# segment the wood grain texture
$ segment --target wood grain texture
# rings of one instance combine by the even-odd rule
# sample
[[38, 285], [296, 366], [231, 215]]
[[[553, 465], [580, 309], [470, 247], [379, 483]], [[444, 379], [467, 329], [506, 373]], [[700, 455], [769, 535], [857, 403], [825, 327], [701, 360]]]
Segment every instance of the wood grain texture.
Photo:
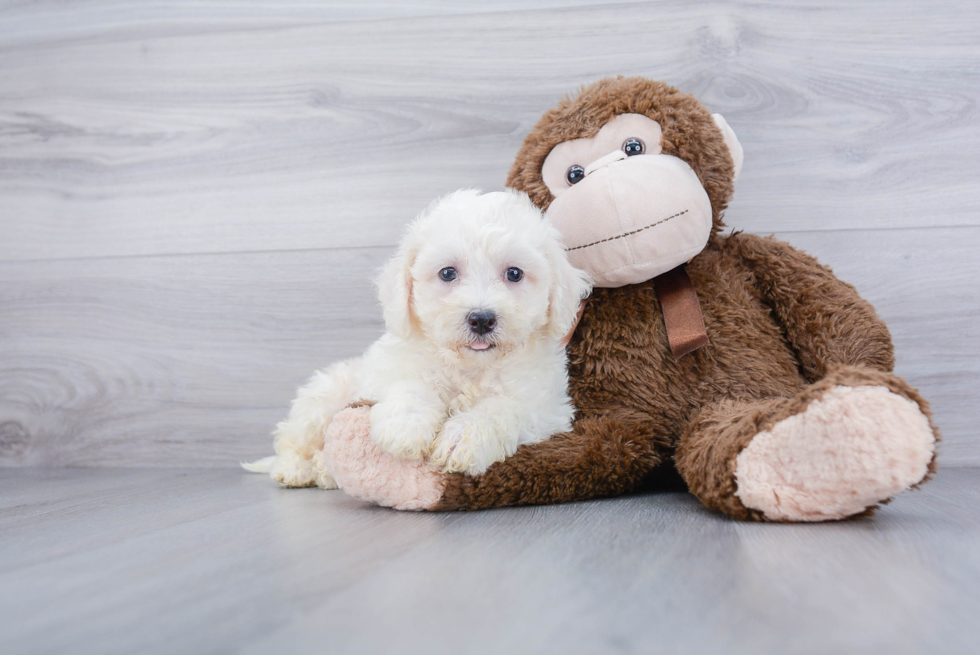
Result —
[[447, 514], [401, 513], [366, 505], [339, 492], [279, 489], [266, 478], [233, 471], [35, 469], [6, 470], [0, 477], [0, 650], [7, 655], [171, 653], [585, 653], [866, 654], [975, 653], [980, 633], [980, 469], [946, 469], [924, 489], [901, 496], [872, 518], [822, 525], [739, 524], [704, 510], [690, 494], [670, 493], [544, 507]]
[[746, 147], [746, 164], [726, 221], [734, 228], [777, 235], [817, 255], [869, 298], [888, 321], [898, 347], [898, 369], [935, 404], [945, 462], [980, 465], [976, 390], [980, 385], [976, 246], [980, 243], [980, 39], [980, 6], [948, 2], [605, 3], [546, 0], [488, 5], [427, 0], [319, 5], [295, 0], [202, 5], [183, 0], [150, 4], [84, 0], [77, 2], [0, 2], [0, 465], [224, 466], [268, 451], [268, 433], [298, 386], [315, 367], [361, 352], [383, 329], [370, 285], [371, 273], [391, 251], [403, 224], [437, 195], [464, 186], [499, 188], [522, 138], [544, 110], [581, 84], [609, 74], [641, 74], [675, 83], [727, 117]]
[[980, 48], [975, 37], [980, 9], [960, 3], [693, 3], [680, 1], [367, 20], [324, 20], [284, 27], [274, 16], [261, 28], [254, 4], [242, 10], [240, 27], [231, 8], [213, 14], [176, 3], [169, 21], [139, 20], [135, 4], [116, 21], [110, 5], [80, 33], [36, 10], [20, 9], [10, 23], [0, 14], [0, 110], [2, 260], [378, 245], [391, 245], [399, 227], [435, 196], [462, 186], [498, 188], [520, 143], [542, 111], [582, 84], [610, 74], [641, 74], [672, 82], [726, 115], [744, 143], [747, 162], [731, 214], [747, 230], [833, 229], [977, 224], [980, 196], [974, 181], [980, 145], [976, 107], [980, 92]]
[[26, 464], [85, 465], [171, 464], [221, 466], [269, 450], [269, 430], [282, 419], [295, 390], [313, 371], [335, 360], [359, 354], [382, 333], [382, 321], [370, 280], [388, 251], [354, 250], [148, 257], [0, 264], [0, 306], [7, 308], [0, 319], [8, 348], [0, 357], [0, 461]]

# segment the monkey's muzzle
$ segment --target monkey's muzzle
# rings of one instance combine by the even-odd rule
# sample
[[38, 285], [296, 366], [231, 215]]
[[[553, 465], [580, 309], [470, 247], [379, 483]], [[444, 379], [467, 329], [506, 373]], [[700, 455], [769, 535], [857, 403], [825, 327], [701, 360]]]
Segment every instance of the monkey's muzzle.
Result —
[[597, 287], [618, 287], [651, 279], [686, 262], [703, 250], [711, 233], [712, 211], [708, 196], [694, 171], [679, 158], [668, 155], [640, 155], [627, 158], [611, 157], [599, 166], [590, 166], [585, 178], [559, 195], [547, 210], [548, 217], [560, 232], [571, 264], [590, 273]]

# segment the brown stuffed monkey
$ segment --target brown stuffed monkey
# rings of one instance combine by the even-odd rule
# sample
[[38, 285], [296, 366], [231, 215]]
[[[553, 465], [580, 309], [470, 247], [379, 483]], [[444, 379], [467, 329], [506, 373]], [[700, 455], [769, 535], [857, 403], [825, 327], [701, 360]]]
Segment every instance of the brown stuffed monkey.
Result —
[[434, 472], [421, 463], [393, 460], [371, 444], [366, 410], [352, 407], [338, 415], [329, 429], [320, 463], [347, 493], [385, 505], [406, 509], [451, 510], [565, 502], [626, 493], [640, 489], [647, 479], [673, 467], [700, 502], [737, 519], [817, 522], [856, 515], [923, 481], [934, 468], [937, 434], [926, 402], [906, 382], [891, 373], [895, 360], [888, 330], [868, 302], [811, 257], [780, 241], [738, 233], [722, 236], [722, 220], [742, 158], [741, 146], [722, 117], [710, 114], [696, 99], [661, 82], [623, 77], [603, 79], [545, 113], [521, 147], [506, 184], [527, 193], [560, 230], [572, 263], [592, 273], [596, 286], [568, 346], [571, 396], [578, 412], [574, 430], [526, 447], [478, 477]]

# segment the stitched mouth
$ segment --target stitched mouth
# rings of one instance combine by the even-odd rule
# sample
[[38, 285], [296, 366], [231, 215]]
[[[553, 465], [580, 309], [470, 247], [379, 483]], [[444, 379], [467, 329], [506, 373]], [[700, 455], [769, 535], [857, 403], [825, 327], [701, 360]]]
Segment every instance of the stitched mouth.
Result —
[[607, 242], [616, 240], [636, 234], [663, 224], [686, 213], [690, 210], [684, 210], [673, 215], [667, 217], [649, 225], [634, 230], [586, 244], [565, 249], [569, 252], [601, 244]]

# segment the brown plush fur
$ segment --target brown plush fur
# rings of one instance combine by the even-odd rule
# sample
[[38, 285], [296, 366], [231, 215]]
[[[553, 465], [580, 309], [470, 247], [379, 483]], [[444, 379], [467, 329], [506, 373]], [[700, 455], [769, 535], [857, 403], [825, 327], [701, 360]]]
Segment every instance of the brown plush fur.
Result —
[[813, 258], [780, 241], [742, 234], [721, 235], [722, 214], [732, 194], [733, 163], [718, 128], [699, 101], [665, 84], [638, 78], [619, 78], [600, 81], [545, 114], [525, 141], [508, 178], [508, 185], [526, 192], [543, 209], [554, 199], [541, 179], [541, 165], [553, 147], [564, 140], [594, 136], [602, 125], [619, 113], [644, 113], [663, 127], [663, 152], [684, 159], [700, 177], [712, 203], [715, 228], [707, 247], [687, 267], [699, 296], [711, 345], [674, 362], [666, 336], [661, 309], [652, 281], [614, 289], [595, 289], [569, 346], [571, 394], [580, 414], [573, 431], [520, 450], [479, 477], [449, 475], [439, 509], [472, 509], [519, 504], [553, 503], [619, 494], [637, 489], [652, 470], [673, 460], [691, 491], [706, 505], [740, 519], [764, 520], [759, 512], [744, 507], [735, 495], [735, 458], [755, 434], [798, 412], [835, 385], [881, 385], [914, 401], [928, 417], [928, 406], [915, 390], [891, 373], [894, 361], [889, 332], [870, 304]]

